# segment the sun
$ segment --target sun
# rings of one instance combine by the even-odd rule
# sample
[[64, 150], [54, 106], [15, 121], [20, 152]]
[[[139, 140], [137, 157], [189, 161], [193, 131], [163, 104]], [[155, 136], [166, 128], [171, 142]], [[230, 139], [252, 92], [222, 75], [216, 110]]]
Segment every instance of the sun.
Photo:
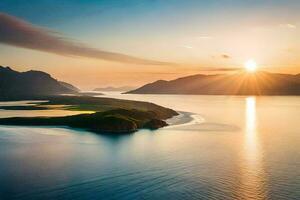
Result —
[[249, 60], [244, 63], [244, 66], [247, 72], [251, 72], [252, 73], [256, 71], [257, 67], [257, 63], [252, 59]]

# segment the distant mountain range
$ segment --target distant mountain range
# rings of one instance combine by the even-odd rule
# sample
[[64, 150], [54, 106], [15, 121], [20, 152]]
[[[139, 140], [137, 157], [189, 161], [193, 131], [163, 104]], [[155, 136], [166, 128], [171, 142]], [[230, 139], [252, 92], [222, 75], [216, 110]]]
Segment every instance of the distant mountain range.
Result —
[[60, 94], [67, 94], [78, 93], [79, 89], [70, 84], [64, 82], [60, 82], [53, 78], [48, 74], [44, 72], [38, 71], [33, 71], [33, 70], [25, 72], [19, 72], [14, 70], [9, 67], [4, 67], [0, 66], [0, 100], [6, 100], [4, 99], [10, 100], [23, 98], [27, 98], [38, 96], [38, 97], [43, 96], [55, 95]]
[[169, 81], [161, 80], [147, 84], [137, 89], [128, 92], [126, 93], [141, 94], [191, 94], [214, 95], [300, 95], [300, 74], [295, 75], [271, 73], [261, 71], [256, 73], [238, 72], [231, 74], [201, 75], [201, 74], [184, 77]]
[[113, 87], [109, 86], [109, 87], [96, 88], [92, 91], [127, 91], [132, 90], [135, 88], [130, 86], [117, 87]]

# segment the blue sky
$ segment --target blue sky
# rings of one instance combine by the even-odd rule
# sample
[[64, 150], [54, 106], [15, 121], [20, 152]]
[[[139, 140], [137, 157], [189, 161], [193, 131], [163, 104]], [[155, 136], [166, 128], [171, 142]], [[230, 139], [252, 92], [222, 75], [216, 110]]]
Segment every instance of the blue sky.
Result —
[[87, 29], [112, 31], [120, 28], [137, 26], [142, 24], [144, 28], [149, 28], [158, 27], [169, 30], [177, 30], [185, 26], [185, 20], [190, 20], [198, 22], [198, 24], [219, 21], [221, 16], [231, 22], [235, 17], [243, 18], [248, 18], [255, 15], [263, 13], [266, 18], [276, 16], [277, 20], [281, 21], [295, 17], [295, 21], [297, 20], [298, 12], [300, 8], [300, 1], [294, 0], [268, 0], [264, 1], [258, 0], [218, 0], [212, 1], [190, 0], [185, 1], [181, 0], [112, 0], [16, 0], [2, 0], [0, 3], [0, 10], [4, 12], [24, 19], [38, 25], [56, 29], [73, 34], [73, 30], [83, 31]]

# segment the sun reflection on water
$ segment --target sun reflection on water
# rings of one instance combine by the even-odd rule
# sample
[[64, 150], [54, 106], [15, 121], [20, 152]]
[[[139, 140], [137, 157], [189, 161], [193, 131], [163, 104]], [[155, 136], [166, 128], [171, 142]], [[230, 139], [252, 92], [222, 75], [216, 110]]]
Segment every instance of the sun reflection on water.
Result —
[[264, 170], [262, 164], [262, 154], [258, 134], [257, 126], [256, 103], [256, 97], [246, 97], [245, 124], [245, 138], [243, 158], [242, 177], [241, 192], [242, 190], [243, 199], [266, 199], [267, 195], [265, 183], [265, 175]]
[[[247, 97], [246, 100], [246, 125], [245, 123], [246, 131], [246, 142], [245, 147], [247, 150], [248, 156], [256, 158], [257, 156], [257, 149], [256, 144], [257, 146], [257, 141], [256, 134], [257, 136], [256, 127], [256, 101], [255, 97]], [[256, 159], [252, 160], [255, 161], [255, 160]]]

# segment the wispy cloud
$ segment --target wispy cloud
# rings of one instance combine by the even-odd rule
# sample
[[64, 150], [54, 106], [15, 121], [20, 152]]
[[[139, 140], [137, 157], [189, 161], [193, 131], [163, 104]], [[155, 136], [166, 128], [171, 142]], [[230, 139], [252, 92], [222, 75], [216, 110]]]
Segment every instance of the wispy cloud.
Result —
[[118, 53], [101, 50], [83, 45], [83, 44], [75, 42], [52, 31], [31, 24], [25, 21], [10, 15], [4, 13], [0, 13], [0, 43], [30, 49], [52, 53], [60, 55], [69, 56], [76, 56], [92, 58], [125, 63], [139, 64], [150, 65], [175, 65], [172, 63], [164, 62], [140, 58]]
[[280, 24], [280, 27], [286, 28], [293, 29], [297, 28], [297, 26], [293, 24], [288, 23], [286, 24]]
[[205, 35], [201, 36], [198, 36], [197, 39], [204, 40], [212, 39], [214, 37], [210, 36], [206, 36]]
[[189, 49], [192, 49], [194, 47], [187, 45], [182, 45], [181, 47]]

